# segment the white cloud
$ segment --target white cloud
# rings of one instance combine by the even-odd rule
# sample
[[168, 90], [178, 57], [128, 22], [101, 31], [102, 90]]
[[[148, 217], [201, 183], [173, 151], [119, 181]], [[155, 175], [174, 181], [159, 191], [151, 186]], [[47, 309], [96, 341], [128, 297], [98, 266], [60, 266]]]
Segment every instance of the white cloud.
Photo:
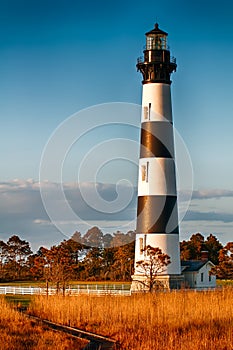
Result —
[[[203, 190], [194, 190], [192, 194], [192, 199], [198, 199], [202, 200], [206, 199], [210, 199], [215, 198], [213, 199], [228, 197], [233, 197], [233, 192], [232, 190], [218, 189], [209, 189], [205, 190], [205, 189]], [[182, 191], [181, 190], [180, 196], [182, 200], [186, 200], [185, 199], [189, 193], [190, 192]]]

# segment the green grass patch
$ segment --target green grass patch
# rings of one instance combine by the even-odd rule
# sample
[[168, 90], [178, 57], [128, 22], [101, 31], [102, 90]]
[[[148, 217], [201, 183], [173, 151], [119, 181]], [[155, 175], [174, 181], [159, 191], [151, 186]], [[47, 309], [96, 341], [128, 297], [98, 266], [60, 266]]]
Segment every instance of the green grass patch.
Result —
[[221, 287], [226, 286], [233, 286], [233, 280], [221, 280], [217, 279], [216, 282], [217, 286], [223, 286]]
[[0, 283], [0, 286], [5, 286], [22, 287], [43, 287], [45, 286], [45, 282], [41, 281], [10, 281], [8, 282]]
[[6, 295], [5, 298], [6, 301], [15, 306], [19, 306], [19, 305], [23, 307], [28, 307], [31, 302], [33, 298], [33, 296], [27, 295]]
[[[115, 281], [117, 282], [111, 281], [70, 281], [66, 284], [71, 286], [76, 285], [107, 285], [111, 286], [116, 285], [123, 285], [128, 286], [126, 285], [131, 285], [131, 282], [123, 282]], [[6, 286], [25, 287], [39, 287], [44, 288], [46, 287], [46, 283], [42, 281], [15, 281], [13, 282], [8, 282], [0, 283], [0, 286]], [[49, 283], [49, 286], [51, 287], [54, 285], [51, 283]]]

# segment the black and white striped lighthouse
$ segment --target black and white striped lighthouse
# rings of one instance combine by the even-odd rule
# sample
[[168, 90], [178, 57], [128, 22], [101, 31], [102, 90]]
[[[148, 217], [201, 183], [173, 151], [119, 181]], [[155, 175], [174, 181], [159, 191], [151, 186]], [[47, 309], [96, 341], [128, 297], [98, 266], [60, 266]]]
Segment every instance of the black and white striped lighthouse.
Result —
[[136, 291], [143, 288], [141, 282], [145, 277], [142, 272], [137, 267], [136, 262], [148, 259], [146, 253], [143, 249], [148, 245], [161, 248], [162, 252], [170, 256], [171, 263], [165, 267], [158, 277], [169, 288], [179, 288], [182, 280], [180, 262], [179, 236], [177, 204], [176, 178], [175, 171], [174, 144], [171, 93], [170, 89], [171, 83], [170, 77], [172, 72], [177, 70], [176, 60], [170, 54], [167, 43], [167, 33], [161, 30], [156, 22], [154, 29], [146, 34], [146, 45], [143, 58], [139, 58], [137, 64], [137, 69], [142, 73], [143, 79], [141, 130], [141, 140], [139, 166], [137, 220], [135, 254], [135, 271], [132, 277], [132, 291]]

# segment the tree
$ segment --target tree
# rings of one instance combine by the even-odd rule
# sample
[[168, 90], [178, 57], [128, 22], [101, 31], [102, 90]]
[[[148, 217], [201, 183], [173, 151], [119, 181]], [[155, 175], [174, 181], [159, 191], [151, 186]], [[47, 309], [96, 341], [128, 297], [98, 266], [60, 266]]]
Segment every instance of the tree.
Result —
[[219, 264], [212, 268], [211, 273], [215, 274], [219, 279], [233, 279], [233, 242], [228, 242], [226, 246], [220, 250], [219, 255]]
[[86, 246], [93, 247], [102, 247], [103, 245], [103, 232], [97, 227], [95, 226], [93, 227], [87, 231], [83, 237], [83, 242]]
[[102, 252], [102, 256], [103, 260], [102, 263], [102, 274], [105, 280], [109, 279], [107, 280], [113, 279], [114, 274], [113, 263], [114, 265], [114, 260], [115, 248], [104, 248]]
[[111, 244], [113, 237], [111, 234], [107, 233], [103, 236], [103, 247], [106, 248], [110, 248], [111, 246]]
[[73, 235], [72, 234], [71, 239], [75, 241], [76, 242], [81, 243], [82, 241], [81, 233], [79, 231], [75, 231]]
[[140, 274], [144, 275], [145, 276], [145, 280], [141, 280], [137, 281], [139, 282], [150, 292], [154, 291], [153, 290], [161, 287], [161, 283], [158, 281], [157, 276], [165, 271], [165, 267], [171, 263], [170, 258], [167, 254], [162, 253], [162, 250], [158, 247], [153, 247], [149, 245], [148, 245], [142, 250], [146, 252], [146, 256], [144, 260], [141, 260], [136, 262], [136, 267]]
[[18, 279], [23, 276], [23, 272], [26, 265], [27, 257], [32, 254], [32, 252], [30, 246], [28, 242], [24, 240], [22, 240], [16, 235], [14, 235], [8, 239], [7, 244], [7, 271], [10, 278], [14, 279]]
[[34, 273], [39, 274], [43, 271], [43, 278], [46, 282], [46, 286], [48, 291], [48, 283], [51, 282], [56, 284], [57, 290], [58, 293], [61, 285], [63, 289], [63, 295], [65, 292], [66, 286], [68, 281], [72, 278], [73, 274], [73, 269], [72, 258], [67, 249], [64, 248], [64, 245], [59, 245], [57, 246], [52, 246], [50, 249], [42, 248], [41, 247], [40, 254], [36, 259], [37, 266], [33, 267], [36, 269]]
[[77, 265], [79, 262], [81, 256], [84, 249], [84, 245], [78, 241], [72, 239], [74, 238], [72, 238], [68, 240], [63, 240], [65, 241], [61, 242], [60, 247], [64, 249], [68, 254], [72, 263], [72, 265]]
[[86, 255], [85, 259], [83, 261], [83, 265], [85, 270], [86, 278], [96, 280], [97, 278], [97, 280], [101, 278], [101, 274], [103, 266], [103, 262], [102, 251], [100, 248], [94, 247], [90, 249]]
[[131, 279], [132, 269], [133, 263], [134, 265], [134, 259], [135, 243], [133, 240], [133, 242], [120, 246], [119, 246], [115, 248], [114, 257], [114, 261], [112, 266], [113, 274], [115, 280], [128, 281]]
[[209, 259], [213, 264], [218, 265], [219, 261], [219, 253], [223, 246], [219, 241], [214, 235], [210, 234], [207, 238], [205, 242], [205, 250], [207, 250]]
[[34, 254], [29, 256], [27, 263], [30, 273], [30, 278], [32, 278], [36, 280], [43, 280], [45, 276], [44, 275], [44, 271], [46, 262], [45, 257], [38, 254]]
[[208, 256], [209, 260], [213, 262], [214, 264], [218, 264], [218, 258], [219, 252], [223, 247], [222, 245], [214, 235], [210, 234], [205, 241], [204, 237], [200, 233], [196, 233], [191, 236], [190, 240], [186, 241], [182, 241], [180, 245], [181, 255], [181, 260], [200, 260], [202, 257], [202, 251], [208, 251]]
[[1, 239], [0, 244], [0, 280], [3, 280], [5, 277], [5, 264], [8, 254], [7, 248], [7, 244], [3, 241]]
[[201, 259], [201, 251], [204, 250], [204, 236], [199, 233], [197, 233], [192, 235], [189, 241], [185, 241], [181, 242], [180, 246], [181, 254], [181, 260], [197, 260]]

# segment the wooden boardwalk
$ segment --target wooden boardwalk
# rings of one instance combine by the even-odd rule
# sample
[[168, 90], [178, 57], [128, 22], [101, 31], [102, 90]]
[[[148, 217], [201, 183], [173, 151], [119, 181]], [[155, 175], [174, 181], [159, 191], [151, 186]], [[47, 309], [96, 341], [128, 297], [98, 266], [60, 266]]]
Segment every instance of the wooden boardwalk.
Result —
[[99, 335], [89, 332], [83, 331], [83, 330], [59, 324], [46, 320], [44, 320], [38, 317], [26, 314], [25, 315], [31, 319], [56, 331], [64, 332], [65, 333], [74, 336], [72, 337], [82, 338], [88, 340], [89, 343], [87, 344], [83, 350], [116, 350], [120, 349], [120, 345], [115, 340]]

